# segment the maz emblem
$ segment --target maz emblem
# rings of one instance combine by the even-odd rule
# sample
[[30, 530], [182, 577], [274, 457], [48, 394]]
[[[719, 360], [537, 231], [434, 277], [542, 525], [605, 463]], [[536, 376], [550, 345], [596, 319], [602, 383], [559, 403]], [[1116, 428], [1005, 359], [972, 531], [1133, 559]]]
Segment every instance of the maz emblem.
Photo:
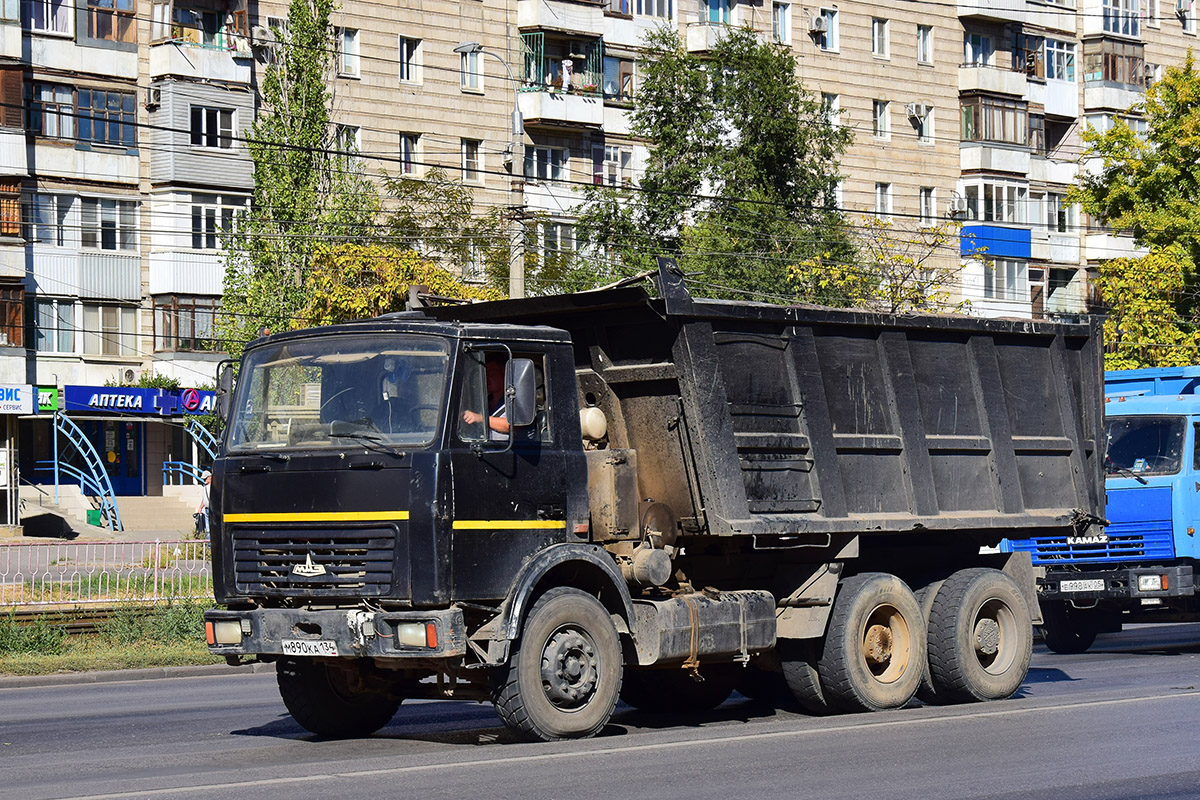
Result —
[[293, 567], [292, 572], [303, 577], [313, 577], [326, 574], [326, 569], [321, 565], [313, 562], [311, 553], [307, 553], [306, 560], [303, 564], [298, 564]]

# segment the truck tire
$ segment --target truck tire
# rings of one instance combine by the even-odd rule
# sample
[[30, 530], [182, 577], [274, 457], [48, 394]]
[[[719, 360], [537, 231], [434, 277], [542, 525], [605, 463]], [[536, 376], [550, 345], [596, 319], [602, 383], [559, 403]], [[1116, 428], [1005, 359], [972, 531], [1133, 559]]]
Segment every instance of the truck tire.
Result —
[[826, 716], [836, 712], [822, 688], [817, 664], [819, 654], [815, 643], [806, 640], [792, 643], [782, 650], [780, 655], [783, 678], [792, 696], [804, 711], [812, 715]]
[[556, 587], [542, 595], [531, 608], [519, 641], [515, 644], [508, 663], [492, 672], [492, 700], [503, 723], [523, 738], [534, 742], [591, 737], [610, 720], [621, 690], [623, 667], [619, 638], [608, 611], [591, 595], [570, 587]]
[[354, 676], [353, 667], [337, 668], [322, 662], [304, 658], [286, 659], [278, 661], [276, 673], [281, 698], [294, 720], [307, 730], [319, 736], [334, 738], [350, 738], [370, 735], [385, 725], [395, 716], [402, 698], [365, 688]]
[[1039, 628], [1046, 647], [1056, 654], [1080, 654], [1086, 652], [1093, 644], [1099, 631], [1099, 627], [1091, 615], [1068, 607], [1065, 602], [1042, 602], [1043, 623]]
[[[930, 614], [935, 597], [945, 581], [939, 580], [931, 583], [915, 593], [917, 600], [922, 612], [922, 617], [925, 622], [927, 637], [930, 631]], [[917, 692], [918, 699], [927, 704], [937, 704], [936, 690], [930, 676], [929, 667], [927, 657], [924, 669], [921, 684]], [[928, 652], [928, 639], [927, 641], [927, 654]]]
[[973, 568], [956, 572], [947, 579], [932, 601], [929, 620], [928, 651], [929, 671], [937, 703], [973, 702], [1011, 697], [1025, 680], [1032, 652], [1032, 627], [1030, 614], [1022, 592], [1010, 577], [995, 569]]
[[818, 664], [820, 686], [832, 705], [846, 711], [871, 711], [902, 707], [914, 696], [921, 682], [926, 656], [926, 634], [920, 607], [908, 586], [896, 576], [883, 573], [865, 573], [841, 580]]
[[710, 710], [722, 704], [733, 692], [739, 676], [739, 666], [730, 663], [702, 664], [699, 669], [702, 680], [696, 680], [691, 670], [682, 668], [658, 669], [629, 669], [625, 671], [620, 697], [626, 704], [643, 711], [654, 713], [681, 713]]

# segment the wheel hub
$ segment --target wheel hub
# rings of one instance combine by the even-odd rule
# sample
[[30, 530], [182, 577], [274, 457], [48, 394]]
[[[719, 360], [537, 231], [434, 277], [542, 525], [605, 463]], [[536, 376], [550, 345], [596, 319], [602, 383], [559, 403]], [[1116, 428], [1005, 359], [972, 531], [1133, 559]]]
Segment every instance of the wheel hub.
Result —
[[876, 624], [869, 627], [864, 638], [864, 655], [869, 664], [876, 666], [886, 665], [892, 659], [893, 643], [893, 637], [891, 629], [884, 625]]
[[557, 707], [567, 709], [577, 708], [587, 703], [595, 690], [598, 667], [596, 654], [591, 641], [576, 630], [559, 631], [546, 642], [541, 662], [541, 677], [544, 691], [548, 700]]
[[976, 650], [981, 654], [987, 656], [995, 655], [999, 651], [1000, 643], [1000, 627], [996, 619], [984, 618], [977, 621], [975, 628], [975, 642]]

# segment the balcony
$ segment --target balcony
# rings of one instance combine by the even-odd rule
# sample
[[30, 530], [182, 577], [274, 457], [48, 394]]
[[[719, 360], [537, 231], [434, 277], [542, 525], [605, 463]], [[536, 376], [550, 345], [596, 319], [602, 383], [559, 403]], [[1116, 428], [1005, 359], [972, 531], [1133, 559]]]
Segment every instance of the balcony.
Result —
[[[22, 27], [20, 21], [20, 15], [18, 10], [15, 21], [7, 20], [0, 21], [0, 54], [12, 58], [19, 58], [22, 51]], [[14, 6], [19, 5], [13, 0], [7, 0]]]
[[99, 49], [77, 45], [73, 39], [48, 36], [29, 35], [26, 40], [29, 52], [28, 61], [43, 70], [87, 73], [136, 80], [138, 76], [138, 52], [112, 49]]
[[1030, 160], [1030, 166], [1028, 175], [1030, 183], [1043, 183], [1065, 185], [1074, 183], [1079, 167], [1078, 163], [1074, 161], [1064, 161], [1035, 155]]
[[[152, 80], [169, 76], [192, 79], [245, 84], [250, 84], [252, 59], [248, 44], [241, 50], [224, 49], [193, 43], [180, 39], [174, 39], [152, 43], [149, 53], [149, 72]], [[247, 41], [242, 37], [238, 37], [239, 42]]]
[[524, 91], [519, 94], [519, 106], [527, 127], [584, 128], [601, 128], [604, 121], [604, 104], [602, 96], [597, 92], [581, 93], [577, 91], [568, 92], [552, 89]]
[[59, 177], [76, 179], [80, 176], [95, 176], [107, 182], [135, 184], [139, 181], [139, 160], [137, 151], [117, 146], [93, 145], [89, 149], [78, 145], [71, 139], [51, 139], [45, 138], [27, 146], [30, 170], [43, 177]]
[[1148, 248], [1140, 248], [1135, 245], [1134, 239], [1130, 236], [1115, 235], [1108, 232], [1094, 232], [1086, 234], [1083, 238], [1083, 255], [1088, 261], [1092, 261], [1126, 257], [1131, 258], [1138, 258], [1148, 254]]
[[1127, 84], [1101, 83], [1091, 83], [1084, 86], [1084, 110], [1091, 110], [1105, 109], [1119, 111], [1125, 111], [1144, 100], [1145, 96], [1144, 90]]
[[988, 142], [960, 142], [960, 168], [962, 172], [974, 171], [1025, 174], [1029, 173], [1031, 158], [1029, 148], [1019, 145]]
[[12, 129], [0, 128], [0, 175], [9, 176], [19, 175], [23, 176], [28, 174], [27, 158], [27, 144], [24, 132]]
[[1028, 88], [1028, 99], [1030, 103], [1043, 105], [1045, 114], [1051, 116], [1069, 118], [1077, 117], [1079, 113], [1079, 100], [1078, 83], [1055, 80], [1049, 80], [1043, 83], [1030, 82]]
[[141, 299], [140, 259], [138, 254], [95, 251], [74, 251], [33, 245], [30, 249], [32, 254], [31, 263], [32, 288], [43, 294], [137, 301]]
[[549, 215], [573, 214], [575, 208], [581, 200], [581, 194], [569, 184], [546, 181], [537, 181], [527, 180], [524, 189], [524, 200], [526, 209], [532, 212], [543, 212]]
[[577, 35], [602, 36], [605, 31], [605, 21], [602, 3], [587, 0], [517, 0], [517, 24], [519, 29], [524, 30], [558, 31], [569, 34]]
[[1056, 0], [1045, 0], [1045, 2], [1029, 2], [1025, 0], [958, 0], [958, 19], [972, 19], [999, 22], [1013, 22], [1036, 28], [1042, 28], [1063, 32], [1075, 32], [1076, 7], [1085, 0], [1062, 1]]
[[184, 250], [150, 252], [149, 291], [151, 295], [171, 294], [194, 295], [222, 295], [225, 270], [224, 254], [219, 251], [199, 251]]
[[1078, 265], [1080, 258], [1080, 243], [1078, 234], [1068, 234], [1053, 232], [1048, 232], [1044, 229], [1034, 230], [1031, 246], [1031, 260], [1061, 264]]
[[979, 91], [991, 94], [1009, 95], [1021, 97], [1026, 94], [1028, 82], [1026, 72], [1019, 72], [1005, 67], [974, 65], [967, 64], [959, 66], [959, 92]]

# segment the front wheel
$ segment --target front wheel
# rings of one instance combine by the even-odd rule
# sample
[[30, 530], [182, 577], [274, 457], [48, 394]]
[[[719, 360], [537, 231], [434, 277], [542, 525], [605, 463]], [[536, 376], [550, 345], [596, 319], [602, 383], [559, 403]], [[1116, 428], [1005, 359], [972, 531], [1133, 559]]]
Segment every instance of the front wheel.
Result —
[[277, 667], [277, 682], [281, 697], [293, 719], [308, 731], [318, 735], [333, 738], [349, 738], [369, 735], [388, 723], [396, 713], [401, 703], [400, 697], [368, 687], [360, 670], [354, 664], [336, 665], [301, 658], [279, 660]]
[[609, 721], [620, 693], [623, 672], [619, 638], [608, 611], [593, 596], [574, 588], [558, 587], [541, 596], [530, 611], [521, 636], [507, 664], [493, 672], [493, 703], [502, 721], [524, 739], [539, 741], [592, 737]]

